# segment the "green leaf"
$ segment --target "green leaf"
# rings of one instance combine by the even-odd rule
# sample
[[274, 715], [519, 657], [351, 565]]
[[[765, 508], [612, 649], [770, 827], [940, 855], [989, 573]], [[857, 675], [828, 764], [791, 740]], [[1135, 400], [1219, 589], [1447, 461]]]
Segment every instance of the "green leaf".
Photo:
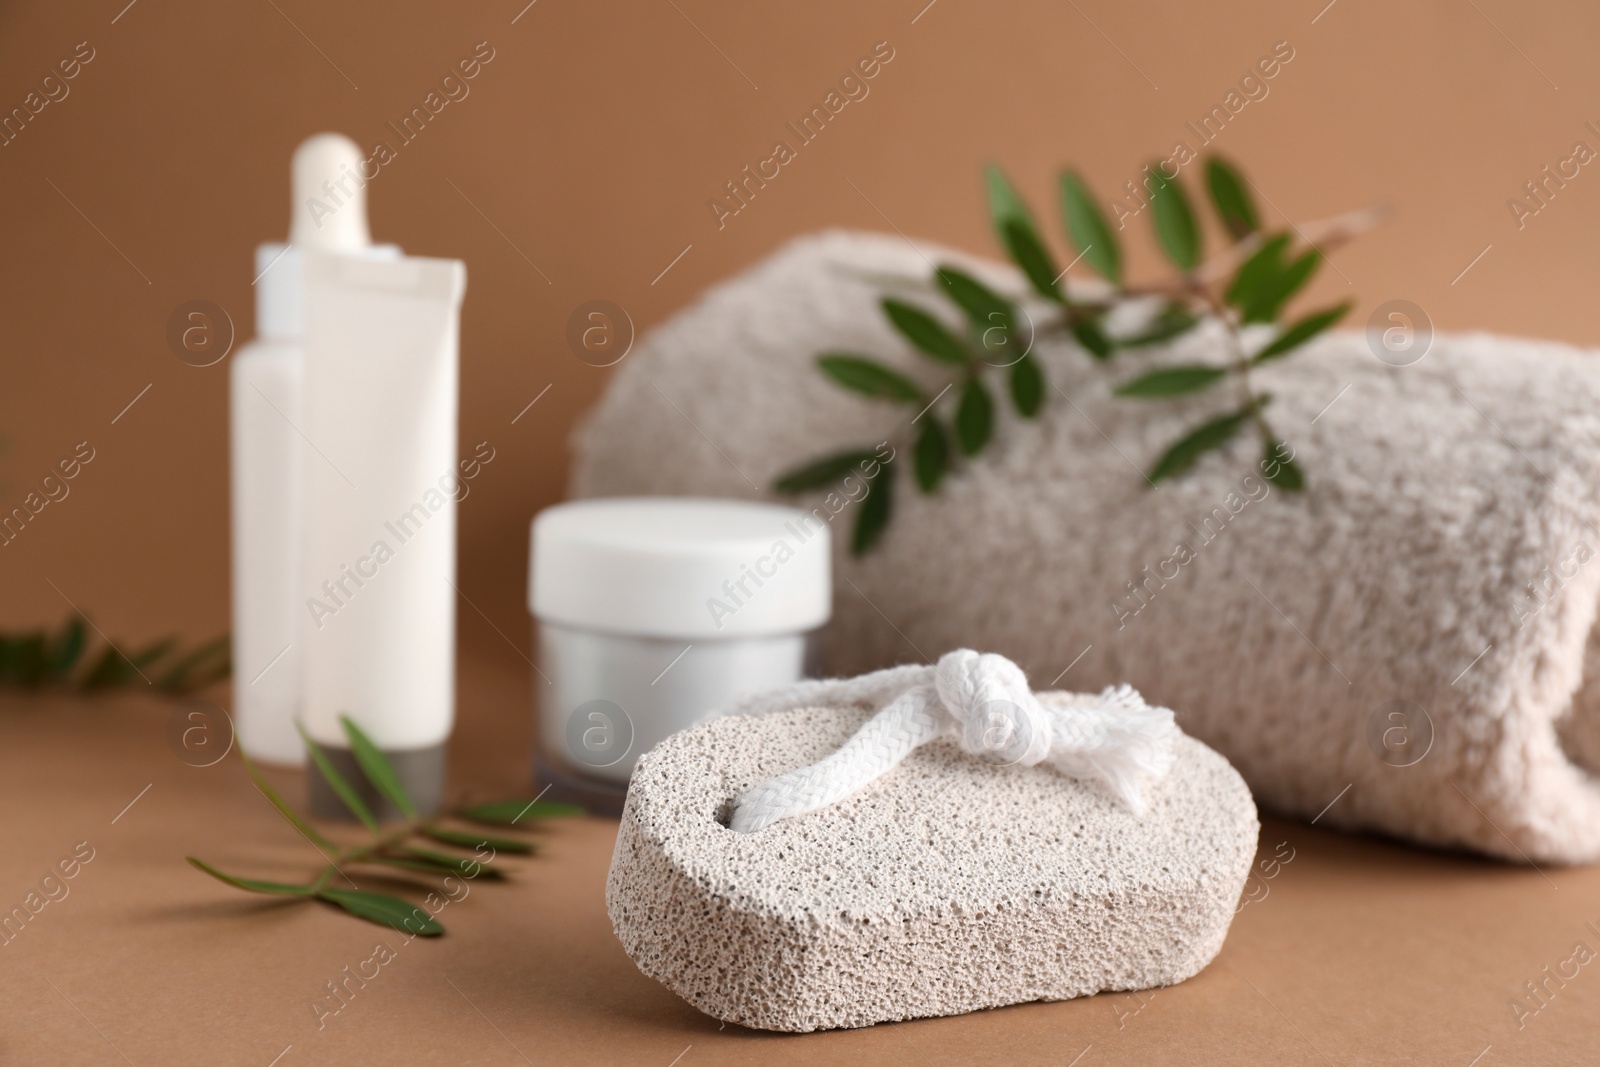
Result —
[[962, 452], [969, 456], [977, 454], [990, 439], [992, 433], [994, 405], [989, 393], [979, 378], [973, 377], [966, 384], [958, 405], [955, 421], [957, 438]]
[[1212, 156], [1207, 163], [1207, 185], [1211, 200], [1225, 229], [1235, 241], [1242, 240], [1259, 229], [1259, 218], [1243, 177], [1234, 167], [1221, 157]]
[[[405, 848], [395, 852], [381, 852], [354, 859], [351, 863], [373, 864], [436, 875], [450, 875], [474, 878], [480, 876], [497, 880], [504, 877], [504, 871], [473, 859], [451, 856], [427, 850]], [[474, 873], [474, 864], [478, 869]]]
[[86, 643], [86, 621], [80, 616], [74, 615], [68, 622], [51, 649], [49, 668], [51, 674], [54, 678], [63, 679], [69, 676], [80, 660]]
[[916, 306], [891, 298], [884, 298], [881, 303], [884, 311], [897, 330], [922, 352], [944, 363], [964, 365], [969, 361], [969, 354], [962, 342], [934, 317]]
[[842, 386], [867, 396], [909, 403], [919, 403], [923, 401], [922, 391], [913, 381], [896, 371], [869, 358], [849, 353], [835, 352], [820, 356], [817, 362], [822, 371]]
[[1347, 303], [1309, 314], [1286, 329], [1275, 339], [1254, 356], [1252, 362], [1258, 364], [1283, 356], [1329, 328], [1349, 311], [1351, 304]]
[[106, 688], [121, 684], [135, 673], [130, 663], [115, 647], [108, 645], [92, 663], [80, 683], [84, 690], [94, 690]]
[[420, 936], [437, 936], [444, 933], [444, 928], [434, 918], [421, 908], [393, 896], [363, 891], [325, 889], [317, 894], [318, 898], [337, 905], [350, 914], [366, 920]]
[[1141, 333], [1116, 341], [1120, 347], [1142, 347], [1160, 344], [1181, 335], [1197, 326], [1201, 319], [1179, 304], [1168, 304]]
[[1286, 491], [1297, 492], [1304, 489], [1305, 481], [1303, 473], [1288, 454], [1287, 446], [1279, 442], [1267, 447], [1262, 463], [1263, 473], [1269, 481]]
[[337, 851], [337, 847], [299, 815], [262, 775], [249, 757], [240, 752], [248, 773], [257, 788], [292, 825], [315, 845], [326, 852], [332, 853]]
[[1045, 383], [1043, 373], [1037, 360], [1032, 355], [1025, 355], [1012, 365], [1009, 383], [1013, 404], [1020, 415], [1026, 418], [1034, 418], [1041, 408], [1045, 390]]
[[313, 740], [301, 724], [297, 722], [296, 726], [316, 767], [347, 808], [370, 830], [375, 832], [380, 828], [377, 820], [355, 790], [336, 769], [321, 748]]
[[430, 875], [453, 875], [457, 873], [453, 868], [446, 868], [434, 863], [418, 859], [409, 859], [404, 857], [385, 854], [375, 854], [346, 861], [347, 866], [358, 863], [379, 865], [409, 871], [413, 871]]
[[851, 550], [853, 555], [862, 556], [876, 544], [892, 514], [893, 461], [882, 464], [878, 477], [872, 479], [867, 494], [858, 507], [857, 521], [853, 530]]
[[5, 644], [5, 674], [14, 682], [24, 686], [35, 686], [44, 680], [48, 672], [46, 641], [43, 631], [13, 637]]
[[[1010, 301], [994, 292], [970, 275], [951, 266], [942, 266], [936, 270], [936, 276], [948, 295], [965, 311], [978, 343], [987, 354], [1003, 354], [1019, 345], [1017, 334], [1018, 310]], [[1013, 361], [1005, 360], [1003, 365]]]
[[509, 799], [475, 805], [459, 810], [456, 814], [475, 822], [494, 825], [514, 825], [551, 818], [576, 816], [583, 814], [584, 809], [577, 805], [548, 801]]
[[1321, 262], [1321, 253], [1315, 248], [1309, 250], [1272, 276], [1243, 309], [1243, 321], [1247, 323], [1261, 323], [1275, 321], [1284, 305], [1301, 289], [1307, 284]]
[[1243, 309], [1251, 305], [1263, 290], [1283, 269], [1283, 259], [1290, 240], [1289, 235], [1278, 235], [1266, 241], [1240, 266], [1225, 296], [1227, 302], [1237, 308]]
[[377, 791], [408, 819], [416, 819], [417, 812], [392, 765], [372, 741], [348, 715], [340, 715], [340, 722], [344, 732], [351, 745], [353, 754], [364, 775]]
[[231, 641], [226, 634], [191, 651], [183, 656], [154, 681], [155, 686], [165, 692], [181, 694], [191, 692], [227, 677], [231, 672]]
[[1206, 452], [1220, 448], [1227, 444], [1251, 417], [1249, 410], [1244, 410], [1210, 420], [1177, 441], [1166, 450], [1148, 476], [1152, 483], [1178, 475], [1189, 469]]
[[914, 447], [913, 458], [913, 468], [916, 480], [923, 493], [930, 494], [937, 489], [949, 467], [949, 447], [943, 427], [934, 413], [930, 411], [925, 413]]
[[226, 874], [193, 856], [186, 856], [187, 861], [194, 867], [231, 886], [253, 892], [279, 895], [302, 896], [311, 896], [311, 887], [307, 885], [297, 885], [250, 879], [240, 878]]
[[1006, 223], [1003, 238], [1008, 253], [1040, 295], [1058, 303], [1065, 303], [1064, 299], [1056, 284], [1056, 279], [1059, 275], [1052, 258], [1035, 232], [1016, 223]]
[[1161, 173], [1160, 164], [1156, 162], [1145, 169], [1152, 180], [1151, 203], [1155, 230], [1160, 243], [1168, 258], [1184, 273], [1192, 272], [1200, 262], [1201, 244], [1200, 232], [1187, 196], [1175, 177], [1167, 178]]
[[1085, 184], [1077, 174], [1069, 171], [1061, 176], [1062, 209], [1068, 236], [1087, 264], [1116, 287], [1121, 285], [1121, 265], [1119, 244], [1102, 211]]
[[990, 212], [1002, 245], [1026, 276], [1037, 292], [1049, 299], [1059, 303], [1064, 301], [1055, 281], [1059, 274], [1027, 207], [1003, 173], [992, 165], [986, 170]]
[[1171, 397], [1201, 391], [1216, 383], [1227, 375], [1227, 369], [1208, 365], [1193, 364], [1161, 368], [1142, 375], [1115, 388], [1115, 395], [1128, 397], [1157, 398]]
[[413, 846], [407, 846], [399, 850], [407, 857], [432, 864], [448, 872], [473, 877], [481, 876], [494, 879], [499, 879], [505, 877], [505, 870], [489, 863], [472, 857], [462, 857]]
[[142, 673], [142, 668], [149, 666], [162, 657], [176, 645], [176, 638], [168, 637], [157, 641], [137, 652], [131, 657], [125, 656], [114, 646], [107, 647], [84, 678], [82, 685], [85, 689], [103, 689], [127, 684], [133, 677]]
[[534, 845], [530, 842], [518, 839], [454, 830], [425, 824], [418, 829], [424, 835], [440, 842], [471, 850], [487, 847], [498, 853], [531, 854], [534, 850]]
[[132, 666], [141, 671], [147, 667], [151, 667], [178, 646], [178, 639], [174, 636], [169, 636], [153, 642], [141, 650], [134, 653], [130, 658]]
[[1034, 229], [1033, 218], [1027, 206], [998, 165], [989, 164], [985, 173], [990, 215], [998, 232], [1008, 223], [1017, 222]]
[[1088, 318], [1079, 318], [1072, 322], [1071, 329], [1076, 341], [1096, 359], [1103, 361], [1111, 358], [1114, 352], [1114, 344], [1095, 319]]
[[[955, 267], [944, 265], [937, 268], [936, 277], [952, 300], [963, 309], [977, 334], [982, 338], [987, 331], [999, 328], [1009, 337], [1014, 325], [1015, 309], [1011, 302], [997, 294], [971, 275]], [[985, 348], [997, 347], [984, 340]]]
[[852, 473], [865, 474], [858, 469], [861, 464], [876, 461], [875, 453], [860, 448], [827, 456], [792, 469], [779, 477], [774, 483], [774, 492], [791, 494], [824, 487], [831, 487], [847, 475]]

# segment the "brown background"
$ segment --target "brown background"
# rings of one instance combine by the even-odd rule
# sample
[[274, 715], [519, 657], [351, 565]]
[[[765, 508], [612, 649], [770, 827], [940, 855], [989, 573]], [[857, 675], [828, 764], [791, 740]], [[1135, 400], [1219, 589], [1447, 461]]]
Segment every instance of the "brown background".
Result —
[[[287, 155], [308, 132], [334, 128], [369, 146], [484, 40], [496, 58], [369, 187], [374, 233], [413, 252], [465, 259], [462, 441], [490, 440], [500, 454], [462, 506], [462, 589], [514, 643], [525, 644], [526, 522], [564, 491], [569, 430], [608, 378], [568, 351], [564, 325], [578, 303], [601, 297], [625, 307], [641, 330], [793, 235], [829, 225], [889, 229], [992, 253], [981, 201], [980, 164], [1001, 160], [1054, 227], [1053, 173], [1077, 164], [1104, 196], [1170, 147], [1280, 40], [1296, 57], [1218, 138], [1276, 208], [1301, 221], [1379, 202], [1395, 207], [1391, 224], [1336, 254], [1316, 297], [1358, 299], [1354, 324], [1391, 297], [1416, 301], [1441, 329], [1482, 328], [1593, 343], [1600, 340], [1591, 297], [1600, 179], [1585, 171], [1519, 233], [1505, 202], [1588, 133], [1583, 121], [1600, 117], [1599, 12], [1590, 5], [1461, 0], [1379, 5], [1363, 0], [1189, 4], [1035, 3], [709, 3], [691, 0], [316, 4], [295, 0], [230, 3], [101, 0], [77, 4], [9, 3], [0, 8], [0, 106], [10, 108], [83, 39], [98, 55], [0, 156], [5, 384], [0, 391], [0, 510], [9, 510], [76, 441], [90, 440], [98, 459], [0, 558], [0, 625], [56, 621], [72, 599], [129, 641], [176, 629], [197, 638], [227, 627], [226, 362], [196, 370], [168, 351], [164, 324], [180, 302], [207, 297], [231, 311], [241, 342], [253, 333], [252, 247], [287, 232]], [[896, 58], [811, 146], [720, 232], [705, 203], [882, 40]], [[462, 608], [462, 640], [512, 653], [476, 612]], [[1158, 269], [1137, 219], [1135, 273]], [[548, 384], [551, 391], [514, 426], [510, 420]], [[147, 383], [153, 388], [113, 427], [114, 418]], [[1493, 247], [1456, 285], [1451, 282], [1487, 245]]]

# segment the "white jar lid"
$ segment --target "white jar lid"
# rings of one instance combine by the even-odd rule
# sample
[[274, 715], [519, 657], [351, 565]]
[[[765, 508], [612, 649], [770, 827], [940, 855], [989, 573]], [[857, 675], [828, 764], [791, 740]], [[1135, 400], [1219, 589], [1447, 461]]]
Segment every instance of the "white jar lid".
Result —
[[824, 624], [831, 614], [831, 533], [826, 523], [811, 513], [787, 507], [730, 500], [657, 497], [582, 500], [554, 506], [539, 513], [532, 523], [529, 606], [539, 620], [610, 632], [659, 637], [724, 638], [804, 632]]

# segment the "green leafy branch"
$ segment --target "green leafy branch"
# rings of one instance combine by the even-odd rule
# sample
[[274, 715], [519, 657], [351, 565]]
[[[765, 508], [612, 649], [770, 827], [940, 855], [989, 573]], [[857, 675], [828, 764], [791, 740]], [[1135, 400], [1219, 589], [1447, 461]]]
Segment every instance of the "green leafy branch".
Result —
[[[512, 872], [490, 861], [500, 853], [531, 855], [535, 846], [527, 840], [449, 826], [446, 819], [504, 827], [582, 813], [581, 808], [568, 804], [515, 799], [471, 805], [438, 816], [420, 817], [391, 763], [348, 716], [340, 720], [359, 768], [373, 789], [405, 817], [402, 825], [385, 830], [355, 788], [340, 774], [319, 746], [301, 729], [313, 762], [341, 801], [372, 835], [369, 841], [354, 846], [337, 846], [292, 808], [246, 756], [246, 769], [262, 794], [296, 829], [322, 851], [328, 862], [306, 883], [283, 883], [228, 875], [194, 856], [185, 857], [191, 865], [224, 883], [249, 892], [320, 901], [337, 906], [353, 916], [419, 936], [439, 936], [445, 928], [424, 909], [389, 894], [333, 887], [333, 879], [348, 867], [368, 865], [430, 875], [502, 879]], [[473, 851], [472, 857], [416, 844], [418, 838], [450, 848]], [[490, 860], [480, 858], [483, 849], [491, 851]]]
[[[1017, 309], [969, 274], [948, 265], [936, 271], [936, 284], [967, 313], [967, 331], [958, 333], [915, 305], [888, 297], [880, 303], [890, 322], [918, 351], [947, 370], [938, 388], [927, 390], [906, 375], [866, 356], [848, 352], [826, 352], [817, 364], [837, 384], [863, 395], [901, 405], [907, 418], [891, 437], [911, 436], [911, 471], [923, 493], [934, 493], [954, 464], [954, 449], [966, 456], [976, 455], [990, 442], [995, 422], [994, 376], [1003, 372], [1008, 382], [1004, 389], [1019, 416], [1032, 419], [1043, 404], [1044, 378], [1038, 362], [1018, 344]], [[853, 532], [852, 548], [858, 555], [871, 547], [890, 518], [895, 460], [879, 461], [871, 449], [854, 448], [818, 459], [787, 472], [777, 482], [778, 492], [793, 493], [832, 485], [854, 470], [869, 482]], [[940, 409], [940, 400], [954, 393], [954, 415], [947, 417]]]
[[108, 640], [98, 654], [89, 655], [88, 623], [82, 616], [73, 615], [56, 633], [40, 630], [0, 635], [0, 684], [33, 689], [51, 687], [88, 692], [147, 685], [166, 695], [188, 695], [229, 677], [232, 668], [229, 638], [225, 635], [190, 650], [182, 649], [177, 637], [164, 637], [126, 655]]
[[[1079, 300], [1063, 282], [1065, 278], [1027, 206], [1001, 171], [991, 166], [987, 175], [989, 211], [999, 241], [1037, 296], [1053, 311], [1036, 322], [1020, 306], [954, 266], [937, 266], [931, 287], [959, 308], [964, 326], [956, 331], [921, 307], [891, 298], [880, 303], [891, 325], [920, 354], [944, 366], [948, 376], [931, 390], [870, 356], [849, 352], [825, 352], [817, 361], [822, 372], [844, 388], [918, 413], [891, 432], [889, 439], [910, 437], [914, 480], [922, 493], [934, 494], [957, 462], [947, 421], [963, 457], [976, 456], [993, 438], [995, 415], [991, 381], [996, 371], [1007, 372], [1009, 398], [1020, 417], [1037, 417], [1046, 397], [1045, 377], [1031, 347], [1040, 333], [1068, 335], [1094, 361], [1111, 362], [1121, 350], [1144, 350], [1169, 343], [1207, 320], [1220, 323], [1228, 342], [1225, 362], [1166, 366], [1139, 374], [1113, 389], [1119, 397], [1144, 400], [1180, 398], [1231, 385], [1233, 398], [1224, 409], [1169, 444], [1145, 476], [1151, 485], [1181, 474], [1252, 426], [1260, 440], [1263, 475], [1285, 491], [1303, 491], [1307, 480], [1265, 415], [1271, 397], [1257, 389], [1251, 373], [1263, 364], [1287, 357], [1335, 324], [1351, 307], [1348, 302], [1285, 321], [1285, 307], [1309, 284], [1324, 256], [1319, 246], [1294, 241], [1299, 232], [1265, 233], [1245, 179], [1227, 162], [1214, 156], [1206, 164], [1207, 195], [1230, 247], [1205, 264], [1203, 231], [1182, 183], [1155, 164], [1146, 169], [1147, 203], [1158, 245], [1179, 275], [1159, 285], [1126, 285], [1118, 237], [1085, 182], [1073, 171], [1060, 176], [1061, 215], [1068, 244], [1110, 286], [1108, 295]], [[858, 556], [874, 546], [891, 516], [894, 464], [882, 463], [868, 477], [870, 488], [858, 514], [851, 548]], [[860, 464], [870, 450], [855, 448], [817, 459], [783, 473], [774, 484], [777, 492], [794, 493], [830, 487]], [[1127, 301], [1160, 297], [1161, 307], [1137, 334], [1116, 337], [1107, 327], [1107, 314]], [[1247, 327], [1271, 327], [1269, 339], [1252, 352]], [[1351, 232], [1334, 232], [1322, 247], [1347, 239]], [[1218, 278], [1217, 263], [1231, 270]]]

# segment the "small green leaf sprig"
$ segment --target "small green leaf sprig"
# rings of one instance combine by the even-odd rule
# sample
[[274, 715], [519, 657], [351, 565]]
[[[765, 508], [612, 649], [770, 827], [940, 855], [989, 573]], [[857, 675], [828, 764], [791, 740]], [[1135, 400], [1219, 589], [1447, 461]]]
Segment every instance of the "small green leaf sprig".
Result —
[[125, 656], [110, 640], [95, 656], [89, 654], [88, 623], [82, 616], [74, 615], [55, 633], [41, 629], [17, 633], [0, 633], [0, 685], [29, 689], [62, 688], [83, 693], [148, 686], [165, 695], [186, 696], [229, 677], [231, 670], [230, 639], [225, 635], [185, 651], [176, 637], [164, 637]]
[[[1019, 416], [1034, 418], [1044, 401], [1044, 376], [1036, 359], [1018, 346], [1017, 309], [967, 273], [949, 265], [936, 270], [936, 283], [965, 311], [972, 332], [959, 336], [930, 314], [912, 304], [892, 298], [883, 299], [882, 308], [895, 328], [926, 356], [942, 364], [950, 374], [941, 388], [930, 392], [905, 375], [864, 355], [836, 351], [819, 356], [818, 367], [838, 384], [866, 396], [898, 403], [914, 412], [902, 431], [912, 434], [911, 465], [916, 484], [925, 493], [934, 493], [953, 464], [952, 429], [956, 448], [965, 456], [974, 456], [989, 443], [995, 423], [994, 376], [1002, 371], [1008, 376], [1005, 391]], [[873, 449], [857, 448], [826, 456], [787, 472], [775, 483], [778, 492], [793, 493], [829, 486], [854, 470], [869, 483], [852, 534], [852, 549], [857, 555], [869, 549], [890, 519], [896, 459], [881, 460]], [[953, 425], [948, 428], [938, 403], [949, 393], [955, 393]]]
[[[1264, 413], [1272, 397], [1256, 388], [1251, 372], [1266, 363], [1286, 357], [1335, 324], [1352, 306], [1347, 302], [1284, 321], [1285, 306], [1309, 284], [1324, 256], [1316, 245], [1296, 246], [1297, 231], [1265, 233], [1245, 178], [1227, 161], [1213, 156], [1206, 163], [1206, 190], [1238, 266], [1219, 282], [1202, 266], [1203, 234], [1188, 195], [1176, 176], [1166, 177], [1157, 163], [1146, 169], [1150, 212], [1158, 244], [1179, 275], [1155, 286], [1127, 286], [1119, 240], [1084, 180], [1071, 170], [1059, 178], [1065, 236], [1082, 261], [1109, 283], [1109, 295], [1081, 300], [1070, 291], [1026, 204], [998, 167], [987, 172], [989, 210], [999, 241], [1031, 286], [1057, 313], [1036, 324], [1012, 301], [950, 264], [936, 267], [932, 287], [959, 307], [966, 329], [955, 332], [924, 309], [889, 297], [880, 303], [890, 323], [918, 352], [951, 370], [941, 388], [930, 390], [872, 357], [852, 352], [825, 352], [816, 363], [840, 387], [917, 412], [890, 435], [890, 440], [910, 436], [913, 478], [921, 492], [935, 494], [955, 463], [948, 420], [962, 456], [971, 458], [991, 441], [994, 425], [993, 377], [1003, 370], [1011, 403], [1021, 418], [1036, 418], [1045, 402], [1045, 379], [1031, 346], [1039, 333], [1069, 334], [1094, 361], [1109, 362], [1122, 350], [1148, 349], [1171, 341], [1210, 319], [1222, 324], [1229, 343], [1228, 362], [1167, 366], [1139, 374], [1113, 389], [1116, 396], [1141, 400], [1179, 398], [1231, 384], [1234, 397], [1225, 409], [1170, 443], [1145, 476], [1151, 485], [1187, 472], [1207, 453], [1224, 447], [1247, 427], [1254, 427], [1263, 451], [1262, 472], [1275, 485], [1292, 493], [1305, 489], [1306, 478]], [[786, 495], [832, 486], [847, 473], [871, 471], [853, 532], [852, 552], [860, 556], [876, 543], [892, 514], [893, 461], [863, 466], [873, 450], [854, 448], [807, 462], [780, 475], [773, 488]], [[1128, 300], [1162, 297], [1162, 308], [1137, 335], [1114, 336], [1105, 325], [1108, 313]], [[1270, 341], [1251, 352], [1244, 329], [1258, 325], [1275, 327]]]
[[[379, 866], [411, 873], [501, 880], [511, 872], [491, 861], [500, 853], [531, 855], [535, 846], [526, 840], [448, 826], [446, 819], [503, 827], [517, 827], [550, 818], [582, 813], [576, 805], [515, 799], [464, 806], [439, 816], [421, 818], [389, 761], [350, 718], [342, 715], [341, 724], [359, 768], [372, 787], [405, 818], [401, 825], [385, 830], [360, 795], [338, 771], [319, 746], [301, 729], [301, 733], [316, 768], [343, 803], [373, 836], [367, 842], [350, 846], [337, 846], [292, 808], [246, 756], [245, 765], [257, 788], [296, 829], [322, 851], [328, 862], [306, 883], [283, 883], [228, 875], [191, 854], [187, 862], [208, 875], [243, 891], [329, 903], [356, 917], [418, 936], [432, 937], [445, 933], [443, 925], [423, 908], [389, 894], [333, 887], [333, 879], [352, 866]], [[416, 844], [418, 837], [447, 847], [474, 852], [470, 857]], [[489, 859], [480, 858], [484, 849], [491, 851]]]

